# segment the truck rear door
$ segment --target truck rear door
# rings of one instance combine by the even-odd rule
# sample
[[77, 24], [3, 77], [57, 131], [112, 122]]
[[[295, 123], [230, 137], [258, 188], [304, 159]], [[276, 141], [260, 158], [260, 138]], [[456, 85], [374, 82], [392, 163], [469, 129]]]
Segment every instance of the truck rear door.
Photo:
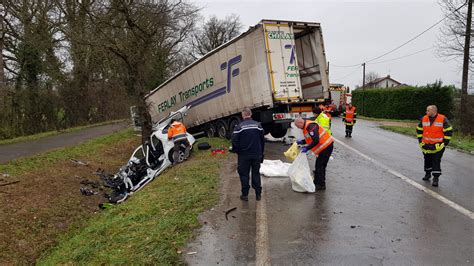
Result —
[[296, 99], [302, 96], [298, 65], [296, 56], [294, 34], [292, 26], [287, 23], [282, 22], [278, 23], [264, 23], [265, 43], [270, 74], [274, 100], [283, 100]]

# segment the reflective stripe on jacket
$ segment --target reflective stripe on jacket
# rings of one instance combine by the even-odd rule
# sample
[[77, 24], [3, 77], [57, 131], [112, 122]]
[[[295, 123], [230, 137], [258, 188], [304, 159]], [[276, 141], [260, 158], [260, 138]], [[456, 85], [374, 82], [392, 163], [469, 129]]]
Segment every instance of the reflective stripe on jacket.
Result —
[[186, 131], [187, 133], [185, 126], [180, 122], [177, 121], [173, 122], [168, 130], [168, 139], [172, 139], [174, 141], [185, 139], [187, 138]]
[[442, 143], [444, 141], [444, 137], [443, 124], [445, 117], [444, 115], [438, 114], [432, 124], [430, 122], [428, 115], [425, 115], [422, 120], [423, 133], [422, 140], [423, 143], [430, 144]]
[[[333, 138], [326, 129], [325, 130], [322, 126], [318, 126], [319, 142], [317, 145], [312, 148], [311, 149], [312, 152], [317, 155], [323, 150], [328, 147], [332, 142], [333, 144]], [[316, 123], [314, 121], [306, 120], [303, 128], [303, 132], [305, 140], [308, 145], [312, 143], [313, 139], [312, 135], [315, 132], [311, 132], [307, 130], [308, 125]]]
[[331, 136], [332, 134], [332, 133], [330, 129], [330, 119], [325, 113], [321, 112], [317, 117], [315, 120], [316, 123], [321, 127], [322, 127], [328, 131]]

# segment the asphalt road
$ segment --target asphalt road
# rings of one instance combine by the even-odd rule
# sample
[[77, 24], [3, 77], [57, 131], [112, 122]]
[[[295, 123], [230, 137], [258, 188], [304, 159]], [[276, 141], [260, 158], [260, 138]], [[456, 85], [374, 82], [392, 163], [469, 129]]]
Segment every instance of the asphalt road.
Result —
[[12, 160], [22, 157], [30, 156], [51, 150], [77, 144], [87, 140], [112, 133], [130, 126], [128, 122], [121, 122], [119, 123], [111, 124], [89, 128], [76, 132], [68, 133], [47, 137], [37, 140], [18, 143], [4, 145], [0, 145], [0, 163], [6, 163]]
[[[317, 264], [344, 265], [474, 265], [474, 187], [473, 170], [474, 156], [452, 150], [446, 150], [442, 162], [443, 174], [438, 188], [432, 187], [430, 183], [420, 180], [423, 176], [423, 157], [418, 147], [416, 139], [379, 129], [375, 122], [359, 120], [354, 129], [353, 138], [344, 138], [344, 128], [339, 118], [333, 121], [333, 134], [337, 140], [333, 154], [328, 166], [326, 191], [309, 194], [293, 192], [288, 178], [263, 178], [264, 194], [261, 202], [256, 202], [252, 194], [248, 203], [238, 200], [240, 188], [238, 176], [235, 170], [235, 160], [230, 161], [222, 172], [222, 202], [200, 218], [204, 225], [195, 241], [189, 244], [184, 254], [189, 265], [313, 265]], [[288, 147], [280, 143], [267, 143], [266, 158], [285, 160], [282, 154]], [[223, 212], [233, 207], [237, 207], [226, 219]], [[314, 159], [309, 162], [314, 168]]]

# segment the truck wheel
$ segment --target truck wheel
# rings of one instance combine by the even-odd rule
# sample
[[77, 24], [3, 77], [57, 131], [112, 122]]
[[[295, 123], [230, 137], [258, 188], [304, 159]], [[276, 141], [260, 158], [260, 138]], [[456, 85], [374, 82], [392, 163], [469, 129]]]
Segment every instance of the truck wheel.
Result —
[[227, 124], [225, 120], [220, 119], [219, 121], [218, 119], [216, 126], [217, 136], [221, 138], [229, 138], [229, 132]]
[[215, 136], [216, 132], [216, 130], [213, 124], [211, 123], [207, 123], [204, 128], [205, 135], [206, 137], [211, 138]]
[[273, 138], [281, 138], [285, 136], [287, 132], [287, 128], [286, 128], [281, 124], [274, 124], [271, 129], [270, 132]]
[[271, 123], [270, 125], [266, 124], [262, 124], [262, 127], [264, 131], [264, 135], [266, 135], [270, 133], [272, 127]]
[[236, 116], [232, 118], [229, 125], [229, 134], [231, 137], [233, 130], [234, 132], [234, 128], [241, 122], [241, 119], [238, 117]]

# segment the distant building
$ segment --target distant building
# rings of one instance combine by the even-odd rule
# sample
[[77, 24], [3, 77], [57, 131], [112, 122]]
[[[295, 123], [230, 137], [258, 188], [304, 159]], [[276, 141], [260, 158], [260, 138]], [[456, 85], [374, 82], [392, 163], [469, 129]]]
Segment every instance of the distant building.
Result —
[[390, 77], [390, 75], [385, 76], [387, 77], [378, 78], [373, 81], [366, 84], [365, 83], [365, 88], [389, 88], [405, 85], [397, 81]]

